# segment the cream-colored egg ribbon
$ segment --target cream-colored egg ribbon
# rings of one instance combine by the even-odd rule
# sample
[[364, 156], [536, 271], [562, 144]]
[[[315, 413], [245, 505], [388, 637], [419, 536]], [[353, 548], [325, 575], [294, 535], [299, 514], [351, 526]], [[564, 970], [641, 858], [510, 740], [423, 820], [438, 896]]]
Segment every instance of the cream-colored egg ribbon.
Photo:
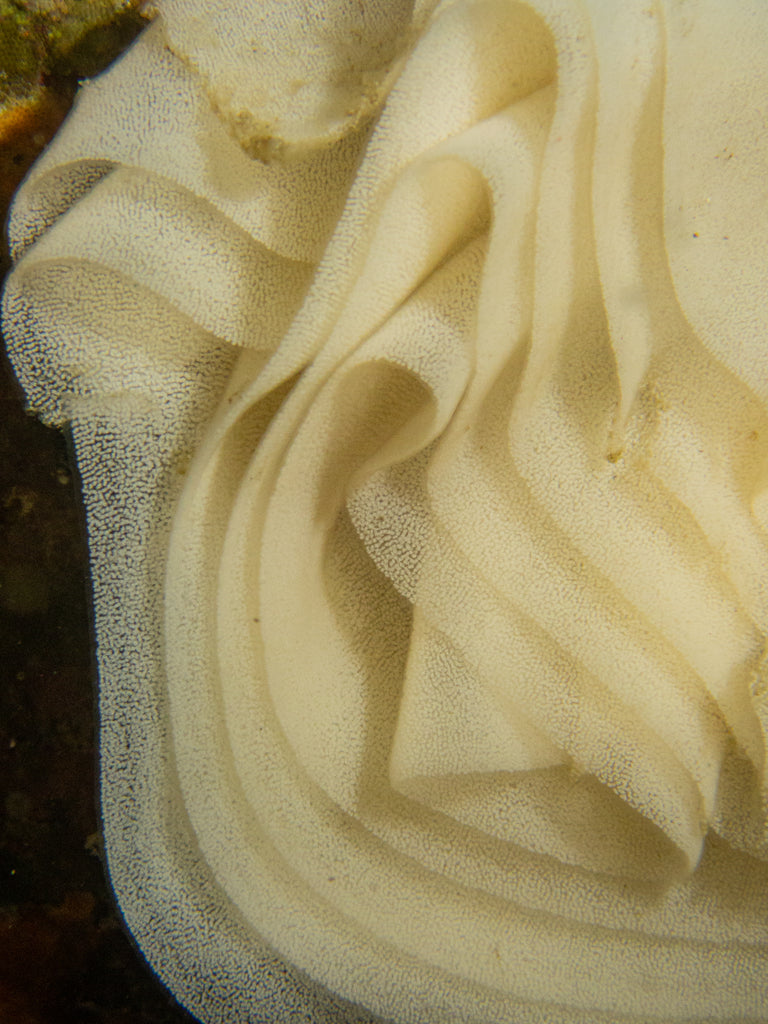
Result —
[[84, 85], [70, 120], [19, 191], [9, 227], [17, 264], [4, 294], [4, 333], [32, 408], [73, 432], [88, 515], [100, 677], [102, 805], [111, 879], [126, 920], [150, 964], [203, 1022], [387, 1019], [410, 1022], [768, 1021], [768, 850], [766, 846], [766, 635], [768, 631], [768, 6], [757, 0], [483, 0], [290, 3], [166, 0], [157, 21], [106, 75]]

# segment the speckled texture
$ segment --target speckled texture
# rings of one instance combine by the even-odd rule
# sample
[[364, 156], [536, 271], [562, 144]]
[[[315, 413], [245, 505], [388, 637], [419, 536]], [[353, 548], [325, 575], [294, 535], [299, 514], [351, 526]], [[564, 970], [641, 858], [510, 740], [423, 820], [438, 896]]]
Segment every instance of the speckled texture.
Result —
[[[0, 374], [0, 606], [0, 988], [0, 1024], [171, 1024], [190, 1020], [153, 977], [121, 926], [101, 861], [96, 774], [96, 711], [86, 547], [78, 487], [64, 437], [24, 413], [21, 393], [4, 358]], [[134, 36], [138, 22], [121, 14], [117, 32], [106, 27], [107, 7], [136, 10], [137, 4], [101, 4], [101, 24], [85, 50], [55, 75], [46, 70], [43, 89], [39, 63], [32, 59], [14, 83], [33, 100], [0, 109], [0, 220], [5, 223], [8, 202], [28, 166], [58, 126], [71, 101], [78, 74], [91, 74], [114, 55], [115, 41]], [[94, 16], [96, 4], [48, 4], [49, 13], [65, 19], [69, 11]], [[6, 34], [0, 40], [0, 80], [11, 63]], [[13, 4], [16, 13], [45, 12], [46, 4]], [[57, 39], [72, 39], [78, 34], [65, 21]], [[7, 249], [3, 238], [0, 278], [8, 271]]]
[[0, 519], [5, 543], [0, 546], [0, 775], [3, 803], [0, 831], [0, 1024], [163, 1024], [189, 1020], [153, 978], [122, 929], [101, 864], [96, 785], [96, 713], [89, 619], [86, 551], [77, 486], [72, 477], [65, 438], [24, 414], [17, 386], [4, 363], [0, 401]]
[[[767, 8], [751, 0], [614, 4], [613, 0], [444, 0], [419, 34], [371, 131], [308, 133], [312, 152], [253, 152], [223, 113], [196, 56], [163, 26], [195, 9], [194, 0], [168, 0], [158, 21], [105, 77], [83, 88], [75, 113], [18, 195], [9, 232], [17, 264], [3, 297], [9, 351], [31, 405], [47, 422], [71, 425], [87, 510], [98, 653], [103, 834], [112, 883], [129, 927], [160, 977], [205, 1024], [300, 1021], [333, 1024], [375, 1014], [405, 1024], [572, 1024], [766, 1020], [768, 1001], [768, 858], [764, 769], [768, 731], [768, 390], [765, 382], [764, 193]], [[256, 36], [281, 57], [296, 42], [279, 5]], [[311, 49], [305, 78], [287, 80], [277, 60], [274, 93], [326, 78]], [[263, 9], [257, 0], [238, 3], [239, 40]], [[323, 0], [341, 44], [345, 0]], [[284, 273], [279, 260], [309, 263], [313, 283]], [[32, 610], [43, 598], [31, 581], [16, 603]], [[268, 308], [251, 280], [279, 300]]]

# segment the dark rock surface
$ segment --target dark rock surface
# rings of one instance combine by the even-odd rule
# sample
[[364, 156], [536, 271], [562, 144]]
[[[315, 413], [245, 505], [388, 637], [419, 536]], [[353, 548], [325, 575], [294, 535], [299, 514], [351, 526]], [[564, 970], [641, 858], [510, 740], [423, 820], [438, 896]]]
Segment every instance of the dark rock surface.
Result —
[[[0, 1024], [172, 1024], [190, 1020], [153, 976], [125, 932], [110, 891], [101, 857], [98, 802], [96, 675], [92, 659], [86, 539], [76, 477], [64, 437], [25, 414], [21, 392], [4, 357], [0, 369], [0, 795]], [[103, 67], [139, 28], [136, 3], [108, 2], [119, 12], [114, 26], [105, 18], [82, 33], [65, 20], [70, 7], [80, 19], [100, 5], [81, 2], [49, 4], [59, 21], [40, 19], [47, 6], [39, 0], [1, 0], [4, 32], [0, 34], [0, 101], [13, 64], [15, 96], [0, 106], [0, 222], [5, 223], [8, 200], [36, 155], [57, 128], [76, 91], [77, 79]], [[55, 28], [56, 56], [38, 31], [40, 24]], [[9, 269], [4, 237], [0, 278]], [[16, 38], [8, 32], [10, 13], [16, 18]], [[32, 42], [21, 28], [37, 24]]]

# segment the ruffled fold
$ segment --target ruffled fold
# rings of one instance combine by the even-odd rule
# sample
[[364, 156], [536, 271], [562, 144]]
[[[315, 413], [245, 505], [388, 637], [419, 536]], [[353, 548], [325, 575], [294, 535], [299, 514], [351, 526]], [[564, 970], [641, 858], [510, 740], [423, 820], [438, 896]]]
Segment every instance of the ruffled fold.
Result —
[[32, 407], [74, 432], [88, 510], [101, 687], [103, 808], [112, 882], [148, 960], [202, 1022], [289, 1019], [496, 1024], [764, 1019], [768, 996], [768, 849], [766, 845], [768, 554], [764, 164], [768, 141], [757, 98], [765, 94], [768, 16], [757, 3], [464, 0], [407, 5], [224, 5], [172, 0], [134, 48], [105, 77], [85, 86], [72, 119], [21, 189], [10, 224], [17, 263], [4, 297], [5, 334]]

